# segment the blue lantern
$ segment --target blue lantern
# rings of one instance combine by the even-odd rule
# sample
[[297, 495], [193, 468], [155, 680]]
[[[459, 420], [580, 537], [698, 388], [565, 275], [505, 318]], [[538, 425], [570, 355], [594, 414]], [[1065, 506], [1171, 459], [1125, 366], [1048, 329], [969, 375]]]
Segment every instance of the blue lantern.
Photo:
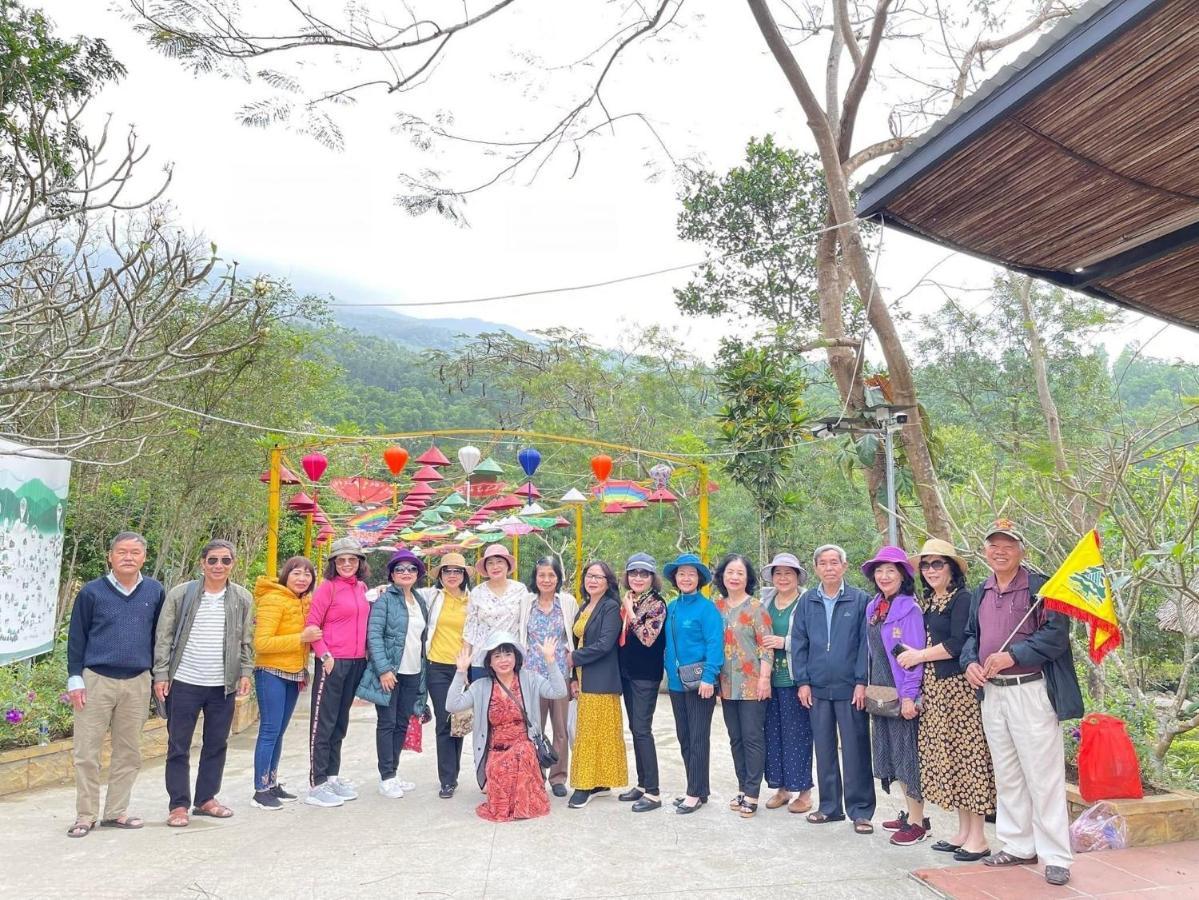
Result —
[[541, 454], [535, 448], [527, 447], [520, 450], [517, 455], [518, 461], [523, 470], [528, 477], [532, 477], [539, 466], [541, 462]]

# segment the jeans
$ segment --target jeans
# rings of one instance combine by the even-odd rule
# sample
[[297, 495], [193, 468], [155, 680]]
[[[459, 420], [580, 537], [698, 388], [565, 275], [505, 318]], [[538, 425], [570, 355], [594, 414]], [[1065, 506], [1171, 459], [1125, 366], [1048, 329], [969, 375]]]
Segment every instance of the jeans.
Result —
[[710, 739], [711, 721], [716, 703], [715, 694], [707, 699], [701, 699], [697, 691], [673, 691], [669, 692], [675, 718], [676, 732], [685, 766], [687, 778], [686, 795], [707, 799], [710, 792], [709, 782], [710, 766]]
[[337, 776], [340, 772], [341, 746], [348, 729], [349, 715], [356, 691], [367, 664], [366, 658], [352, 659], [334, 659], [333, 671], [326, 677], [323, 665], [318, 661], [312, 692], [310, 752], [310, 786], [315, 787], [327, 781], [329, 776]]
[[657, 755], [652, 729], [653, 718], [659, 693], [659, 683], [654, 681], [622, 679], [622, 690], [632, 739], [637, 777], [637, 786], [652, 796], [657, 796], [660, 791]]
[[196, 686], [174, 679], [167, 698], [168, 748], [165, 769], [165, 782], [169, 798], [169, 809], [186, 808], [192, 804], [190, 785], [190, 750], [197, 721], [202, 711], [204, 718], [202, 746], [194, 794], [194, 806], [199, 807], [213, 799], [220, 789], [226, 757], [227, 745], [235, 707], [235, 693], [226, 694], [224, 687]]
[[255, 685], [260, 721], [254, 754], [254, 788], [256, 792], [268, 790], [278, 784], [278, 767], [282, 749], [283, 739], [294, 710], [298, 698], [300, 683], [283, 678], [262, 669], [255, 669]]
[[456, 665], [429, 661], [427, 665], [427, 688], [434, 711], [439, 786], [456, 786], [458, 781], [463, 743], [463, 738], [450, 735], [450, 716], [446, 709], [446, 700], [449, 688], [456, 671]]
[[758, 798], [761, 786], [765, 761], [765, 743], [764, 726], [767, 703], [759, 700], [721, 700], [721, 706], [730, 741], [731, 753], [739, 786], [739, 792], [750, 798]]
[[421, 675], [417, 674], [396, 674], [396, 685], [390, 693], [390, 702], [386, 706], [376, 704], [377, 717], [376, 738], [377, 765], [381, 780], [387, 780], [395, 777], [398, 770], [399, 759], [406, 736], [410, 717], [414, 714], [414, 707], [420, 696], [420, 685]]

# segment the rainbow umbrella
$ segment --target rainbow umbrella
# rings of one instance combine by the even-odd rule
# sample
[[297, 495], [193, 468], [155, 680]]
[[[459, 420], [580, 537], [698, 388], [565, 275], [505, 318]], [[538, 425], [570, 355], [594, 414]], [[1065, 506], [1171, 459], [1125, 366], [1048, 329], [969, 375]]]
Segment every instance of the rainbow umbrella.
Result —
[[386, 508], [377, 508], [359, 514], [347, 520], [346, 524], [348, 528], [372, 532], [381, 530], [387, 525], [393, 514]]
[[649, 494], [648, 490], [636, 482], [627, 480], [611, 479], [592, 488], [592, 494], [603, 504], [636, 502], [645, 501]]

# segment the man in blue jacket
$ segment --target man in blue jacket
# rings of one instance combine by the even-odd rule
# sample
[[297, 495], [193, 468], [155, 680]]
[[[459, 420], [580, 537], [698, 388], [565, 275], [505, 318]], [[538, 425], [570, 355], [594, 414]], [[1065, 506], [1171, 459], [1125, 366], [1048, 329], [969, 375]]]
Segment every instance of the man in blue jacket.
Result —
[[[848, 814], [857, 833], [870, 834], [874, 830], [871, 822], [876, 805], [865, 695], [867, 672], [866, 592], [844, 583], [848, 559], [843, 548], [832, 544], [819, 547], [814, 554], [814, 567], [821, 582], [801, 595], [792, 625], [791, 644], [793, 676], [801, 705], [809, 709], [816, 758], [820, 806], [806, 817], [813, 825], [844, 820]], [[841, 765], [836, 754], [840, 736]]]

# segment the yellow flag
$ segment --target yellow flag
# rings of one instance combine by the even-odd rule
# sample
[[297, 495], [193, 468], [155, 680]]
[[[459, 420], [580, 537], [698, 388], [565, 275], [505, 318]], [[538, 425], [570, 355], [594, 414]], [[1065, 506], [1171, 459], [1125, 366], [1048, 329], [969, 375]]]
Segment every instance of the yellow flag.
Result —
[[1120, 645], [1122, 640], [1109, 581], [1100, 549], [1100, 540], [1097, 531], [1093, 530], [1083, 537], [1060, 567], [1038, 592], [1047, 608], [1087, 623], [1089, 632], [1089, 654], [1096, 663], [1100, 663], [1106, 654]]

